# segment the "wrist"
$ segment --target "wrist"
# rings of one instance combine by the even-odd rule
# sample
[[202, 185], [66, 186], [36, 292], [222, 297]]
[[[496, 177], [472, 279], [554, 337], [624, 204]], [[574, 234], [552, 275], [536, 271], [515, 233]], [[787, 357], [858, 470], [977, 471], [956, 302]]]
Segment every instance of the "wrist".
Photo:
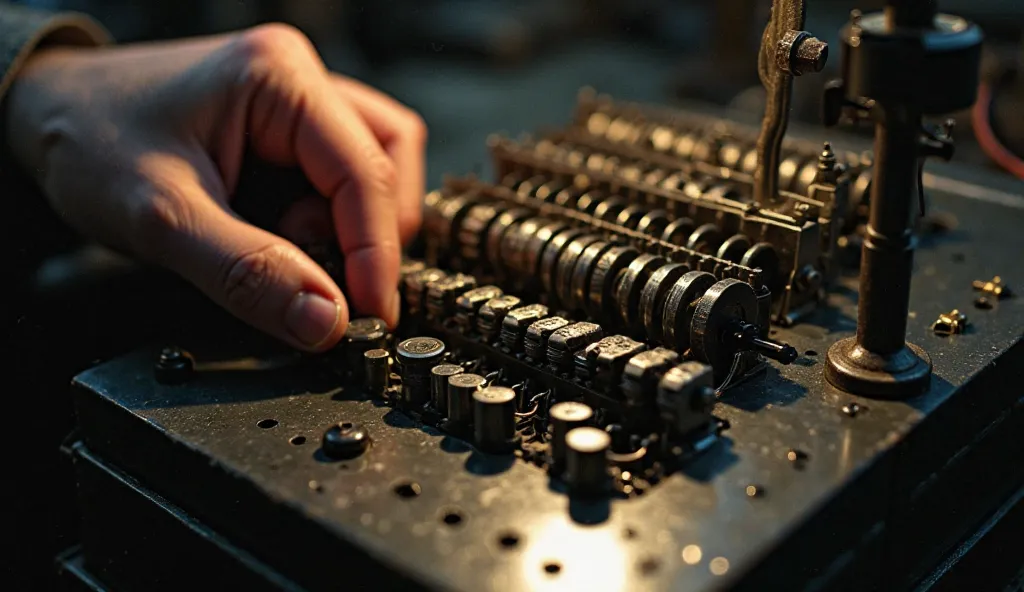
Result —
[[11, 112], [10, 90], [27, 64], [45, 47], [64, 46], [93, 47], [110, 43], [112, 39], [102, 26], [88, 16], [74, 13], [56, 13], [19, 6], [2, 5], [0, 9], [0, 174], [10, 166], [13, 140], [10, 124], [21, 114]]

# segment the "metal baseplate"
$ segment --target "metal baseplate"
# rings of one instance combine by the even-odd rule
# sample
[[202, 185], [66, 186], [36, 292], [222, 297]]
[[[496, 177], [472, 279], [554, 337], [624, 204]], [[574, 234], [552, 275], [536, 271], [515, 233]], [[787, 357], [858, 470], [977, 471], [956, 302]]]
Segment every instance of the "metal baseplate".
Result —
[[[793, 173], [777, 206], [751, 207], [752, 176], [743, 167], [757, 129], [699, 113], [674, 113], [583, 94], [576, 120], [566, 129], [533, 139], [491, 141], [498, 179], [452, 178], [428, 198], [424, 249], [403, 266], [403, 322], [391, 333], [371, 319], [356, 322], [341, 348], [324, 356], [296, 355], [233, 324], [199, 328], [192, 339], [142, 350], [98, 365], [76, 378], [74, 388], [82, 441], [76, 453], [97, 492], [112, 491], [146, 503], [101, 504], [105, 494], [84, 498], [93, 526], [142, 520], [153, 504], [184, 518], [147, 521], [156, 531], [139, 539], [128, 559], [108, 543], [85, 557], [152, 580], [182, 582], [182, 568], [160, 542], [181, 540], [180, 528], [210, 532], [209, 561], [271, 574], [267, 588], [323, 590], [364, 586], [472, 590], [911, 589], [1024, 483], [1021, 455], [1024, 299], [994, 295], [971, 307], [985, 285], [1022, 285], [1017, 259], [1024, 248], [1019, 230], [1024, 204], [1011, 190], [938, 166], [928, 177], [931, 205], [957, 221], [956, 229], [924, 236], [915, 260], [907, 338], [929, 351], [935, 367], [927, 393], [901, 402], [850, 396], [825, 383], [821, 366], [828, 346], [856, 330], [856, 268], [840, 265], [839, 249], [856, 238], [871, 168], [859, 157], [814, 141], [789, 144]], [[932, 322], [952, 309], [972, 310], [962, 332], [938, 336]], [[329, 249], [310, 250], [335, 277], [345, 277]], [[435, 390], [433, 370], [450, 363], [448, 387]], [[592, 413], [580, 425], [572, 417], [581, 407]]]

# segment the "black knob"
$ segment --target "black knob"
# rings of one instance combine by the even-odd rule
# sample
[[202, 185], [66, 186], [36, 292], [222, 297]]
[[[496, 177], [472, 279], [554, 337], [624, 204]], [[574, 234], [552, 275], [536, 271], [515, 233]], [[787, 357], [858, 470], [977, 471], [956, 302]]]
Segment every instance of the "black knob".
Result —
[[431, 403], [435, 410], [442, 414], [446, 414], [448, 410], [449, 390], [449, 378], [458, 374], [462, 374], [464, 369], [460, 366], [455, 364], [441, 364], [431, 368]]
[[385, 349], [373, 349], [363, 353], [367, 387], [370, 394], [375, 397], [383, 397], [388, 386], [390, 371], [390, 353]]
[[566, 436], [570, 430], [584, 426], [591, 421], [593, 414], [593, 409], [584, 403], [568, 401], [557, 403], [551, 406], [548, 414], [551, 433], [550, 445], [552, 460], [551, 469], [555, 475], [560, 475], [565, 471], [566, 457]]
[[194, 361], [190, 354], [177, 347], [167, 347], [162, 350], [154, 369], [156, 380], [164, 384], [179, 384], [188, 380], [194, 372]]
[[370, 444], [370, 435], [363, 426], [349, 422], [341, 422], [330, 427], [324, 434], [322, 441], [322, 452], [331, 459], [348, 459], [356, 457], [364, 453]]
[[579, 427], [569, 431], [566, 437], [567, 461], [567, 480], [573, 494], [587, 497], [604, 495], [609, 491], [610, 477], [608, 470], [607, 453], [611, 444], [611, 438], [607, 432], [594, 427]]
[[515, 444], [516, 410], [516, 392], [511, 388], [499, 386], [491, 386], [477, 391], [472, 395], [474, 408], [474, 440], [478, 448], [485, 452], [499, 454], [511, 452]]
[[465, 425], [471, 423], [473, 411], [473, 394], [485, 386], [487, 380], [480, 375], [467, 373], [463, 373], [452, 376], [448, 379], [448, 419], [455, 426]]

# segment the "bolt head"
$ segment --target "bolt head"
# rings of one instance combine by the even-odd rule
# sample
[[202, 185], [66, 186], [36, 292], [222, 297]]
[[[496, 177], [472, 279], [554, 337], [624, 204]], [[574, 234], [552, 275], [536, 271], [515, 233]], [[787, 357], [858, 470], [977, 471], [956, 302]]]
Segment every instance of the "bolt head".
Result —
[[322, 450], [325, 455], [333, 459], [351, 459], [363, 454], [369, 446], [370, 438], [368, 431], [362, 425], [349, 422], [339, 422], [326, 430], [322, 440]]
[[828, 44], [804, 31], [789, 30], [779, 39], [776, 49], [776, 64], [781, 70], [794, 76], [800, 76], [809, 72], [819, 72], [823, 70], [827, 62], [828, 54]]
[[177, 347], [166, 347], [161, 352], [154, 368], [154, 374], [157, 381], [161, 383], [170, 385], [183, 383], [189, 379], [194, 372], [194, 360], [188, 353]]

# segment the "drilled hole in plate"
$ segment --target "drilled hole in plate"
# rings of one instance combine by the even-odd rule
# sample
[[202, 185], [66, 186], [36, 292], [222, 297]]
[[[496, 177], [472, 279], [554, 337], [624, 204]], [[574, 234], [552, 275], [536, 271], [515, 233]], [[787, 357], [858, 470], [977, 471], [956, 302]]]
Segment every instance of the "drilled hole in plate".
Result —
[[277, 420], [269, 418], [258, 421], [257, 426], [262, 429], [268, 429], [276, 427], [279, 423]]
[[503, 548], [510, 549], [514, 548], [519, 545], [520, 539], [518, 534], [514, 532], [503, 533], [499, 538], [499, 543]]
[[421, 491], [421, 487], [418, 483], [412, 482], [402, 482], [394, 486], [393, 490], [396, 495], [402, 498], [414, 498], [420, 495]]
[[341, 424], [341, 428], [345, 430], [351, 429], [352, 428], [354, 424], [350, 422], [345, 422]]
[[624, 528], [623, 534], [624, 538], [629, 539], [633, 539], [637, 537], [637, 531], [630, 527]]
[[348, 470], [350, 467], [351, 466], [346, 463], [342, 463], [337, 467], [341, 470]]
[[805, 350], [805, 355], [812, 357], [817, 356], [818, 352], [814, 350]]
[[298, 446], [306, 443], [306, 436], [297, 435], [299, 436], [294, 436], [289, 440], [290, 444]]
[[546, 573], [551, 574], [557, 574], [561, 571], [562, 567], [560, 563], [551, 561], [544, 564], [543, 568]]
[[444, 513], [442, 520], [445, 524], [451, 526], [455, 526], [461, 524], [464, 518], [460, 511], [456, 510], [449, 510]]
[[777, 334], [779, 332], [775, 329], [771, 329], [769, 332], [769, 335], [773, 336]]

